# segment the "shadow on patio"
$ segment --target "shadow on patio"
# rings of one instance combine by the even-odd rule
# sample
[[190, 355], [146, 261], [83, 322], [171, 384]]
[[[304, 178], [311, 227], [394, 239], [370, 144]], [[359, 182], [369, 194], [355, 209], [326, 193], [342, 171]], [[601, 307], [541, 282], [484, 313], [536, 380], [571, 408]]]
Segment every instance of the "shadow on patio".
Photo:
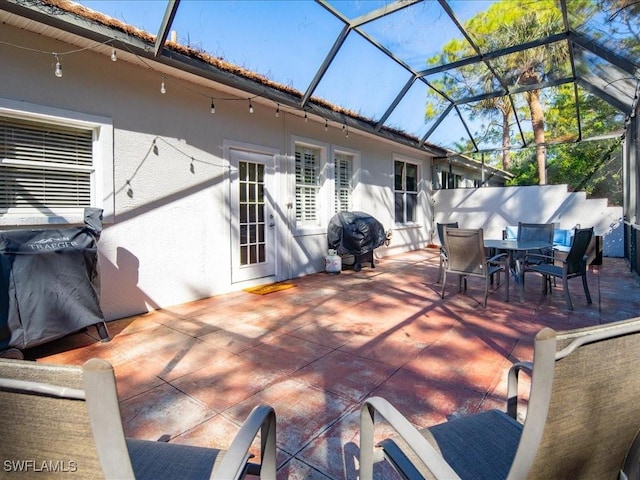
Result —
[[[513, 361], [531, 360], [532, 338], [543, 325], [562, 330], [632, 318], [640, 313], [640, 281], [623, 259], [605, 258], [602, 266], [590, 266], [589, 284], [594, 304], [587, 305], [580, 283], [570, 283], [575, 311], [568, 312], [560, 284], [551, 295], [543, 296], [535, 274], [528, 278], [525, 301], [520, 303], [513, 289], [510, 303], [504, 303], [503, 287], [492, 292], [486, 309], [482, 308], [483, 286], [480, 279], [470, 279], [467, 294], [458, 294], [453, 277], [443, 300], [437, 283], [438, 250], [426, 249], [377, 260], [377, 267], [343, 271], [340, 275], [320, 273], [293, 280], [294, 288], [262, 296], [244, 292], [223, 295], [109, 323], [112, 341], [100, 344], [93, 329], [24, 352], [27, 359], [77, 365], [92, 357], [102, 357], [115, 366], [125, 432], [131, 437], [226, 447], [253, 405], [266, 402], [275, 408], [278, 420], [279, 479], [356, 479], [357, 471], [359, 406], [363, 399], [373, 394], [388, 398], [416, 425], [423, 426], [442, 421], [453, 412], [468, 413], [505, 404], [506, 372]], [[395, 478], [390, 471], [383, 478]]]

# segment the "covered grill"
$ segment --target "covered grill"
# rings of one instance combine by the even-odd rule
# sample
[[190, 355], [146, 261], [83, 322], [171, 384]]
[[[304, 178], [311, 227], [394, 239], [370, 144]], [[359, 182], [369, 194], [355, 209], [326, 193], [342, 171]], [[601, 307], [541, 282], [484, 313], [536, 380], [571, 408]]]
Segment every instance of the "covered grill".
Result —
[[329, 223], [327, 232], [328, 248], [336, 251], [338, 255], [343, 256], [351, 255], [355, 257], [354, 270], [360, 270], [362, 262], [370, 262], [372, 268], [375, 268], [373, 253], [375, 249], [383, 245], [387, 240], [387, 235], [382, 224], [372, 216], [363, 212], [355, 211], [353, 212], [340, 212], [333, 216]]
[[106, 340], [109, 336], [99, 301], [99, 282], [97, 252], [97, 242], [102, 230], [102, 209], [85, 209], [85, 226], [56, 229], [26, 230], [16, 230], [0, 232], [0, 351], [12, 348], [22, 349], [32, 347], [61, 337], [95, 324], [101, 339]]

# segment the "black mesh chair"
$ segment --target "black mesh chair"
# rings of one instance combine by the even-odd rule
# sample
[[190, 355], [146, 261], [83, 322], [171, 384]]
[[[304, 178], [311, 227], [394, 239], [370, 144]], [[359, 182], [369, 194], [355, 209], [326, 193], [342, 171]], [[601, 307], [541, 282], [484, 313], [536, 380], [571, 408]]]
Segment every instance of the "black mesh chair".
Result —
[[[527, 223], [519, 222], [518, 226], [517, 241], [541, 241], [548, 242], [551, 246], [546, 249], [540, 249], [532, 253], [540, 255], [539, 257], [533, 257], [527, 260], [527, 261], [539, 263], [553, 263], [553, 242], [555, 225], [552, 223], [539, 224], [535, 223]], [[520, 259], [523, 259], [525, 255], [523, 254]]]
[[[543, 293], [551, 292], [551, 279], [562, 279], [562, 282], [567, 304], [569, 310], [573, 310], [573, 306], [569, 291], [568, 284], [569, 279], [578, 277], [582, 278], [583, 288], [587, 299], [587, 303], [591, 304], [592, 302], [587, 282], [587, 265], [588, 257], [586, 253], [594, 233], [593, 227], [582, 229], [576, 229], [570, 250], [565, 259], [561, 261], [561, 265], [557, 265], [557, 261], [552, 257], [536, 254], [527, 254], [525, 258], [525, 268], [523, 274], [524, 275], [528, 272], [533, 272], [540, 273], [543, 278]], [[551, 260], [555, 263], [544, 263], [541, 261], [549, 261]]]

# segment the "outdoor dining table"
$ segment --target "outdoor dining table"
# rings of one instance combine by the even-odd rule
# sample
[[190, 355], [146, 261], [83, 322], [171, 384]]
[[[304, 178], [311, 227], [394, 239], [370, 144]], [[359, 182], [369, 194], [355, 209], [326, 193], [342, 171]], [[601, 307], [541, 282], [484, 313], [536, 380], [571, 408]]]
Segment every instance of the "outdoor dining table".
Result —
[[[520, 301], [524, 302], [524, 270], [523, 266], [519, 260], [514, 262], [514, 252], [525, 252], [533, 250], [548, 249], [554, 247], [551, 243], [543, 241], [519, 241], [515, 239], [484, 239], [484, 246], [487, 248], [506, 252], [507, 256], [507, 263], [510, 267], [515, 280], [519, 287], [519, 293]], [[507, 294], [507, 300], [509, 298]]]

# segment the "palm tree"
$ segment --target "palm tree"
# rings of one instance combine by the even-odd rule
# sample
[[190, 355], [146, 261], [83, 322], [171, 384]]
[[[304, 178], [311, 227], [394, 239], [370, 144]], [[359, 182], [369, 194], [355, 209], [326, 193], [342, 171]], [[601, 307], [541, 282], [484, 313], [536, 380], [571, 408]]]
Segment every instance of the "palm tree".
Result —
[[[551, 35], [563, 31], [564, 26], [561, 13], [552, 0], [540, 0], [533, 2], [522, 0], [503, 0], [495, 3], [485, 11], [479, 13], [467, 21], [464, 26], [471, 35], [482, 53], [486, 53]], [[500, 57], [490, 61], [494, 71], [499, 73], [508, 87], [531, 86], [543, 83], [557, 67], [567, 64], [569, 53], [566, 40], [539, 47], [531, 48]], [[487, 92], [497, 89], [498, 81], [489, 69], [479, 74], [475, 64], [459, 69], [458, 76], [448, 75], [436, 86], [452, 98], [471, 96], [480, 83]], [[539, 183], [546, 184], [545, 120], [540, 88], [526, 91], [525, 98], [530, 113], [535, 144]], [[484, 100], [471, 107], [474, 117], [489, 115], [497, 110], [502, 117], [503, 168], [508, 170], [512, 167], [509, 153], [511, 117], [514, 113], [508, 97], [499, 97]], [[466, 57], [475, 53], [471, 45], [460, 39], [455, 39], [446, 44], [441, 54], [429, 60], [429, 64], [445, 64]], [[426, 112], [433, 112], [428, 106]]]
[[[505, 76], [512, 86], [529, 86], [538, 85], [547, 80], [550, 73], [560, 66], [567, 64], [569, 57], [567, 41], [560, 41], [539, 47], [531, 48], [509, 55], [504, 64], [506, 68]], [[544, 38], [562, 30], [563, 22], [560, 12], [551, 10], [531, 10], [532, 4], [527, 4], [530, 10], [510, 23], [501, 25], [494, 33], [491, 43], [514, 44], [524, 43], [535, 38]], [[525, 97], [530, 113], [536, 151], [536, 159], [539, 177], [539, 184], [543, 185], [547, 183], [546, 168], [545, 123], [544, 111], [542, 106], [540, 89], [535, 88], [526, 92]]]

